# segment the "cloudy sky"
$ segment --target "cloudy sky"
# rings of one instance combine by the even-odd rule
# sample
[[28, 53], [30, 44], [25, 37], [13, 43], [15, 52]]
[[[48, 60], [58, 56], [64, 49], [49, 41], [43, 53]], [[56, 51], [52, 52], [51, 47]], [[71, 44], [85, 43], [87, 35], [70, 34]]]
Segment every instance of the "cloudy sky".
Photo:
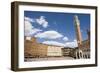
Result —
[[36, 37], [38, 42], [41, 43], [52, 45], [55, 45], [69, 47], [76, 47], [77, 45], [76, 37], [75, 33], [74, 20], [74, 15], [77, 15], [80, 21], [80, 26], [83, 40], [87, 39], [87, 35], [86, 30], [89, 29], [90, 29], [90, 16], [89, 14], [85, 14], [69, 13], [65, 13], [49, 12], [44, 12], [28, 11], [24, 11], [24, 15], [25, 31], [25, 36]]

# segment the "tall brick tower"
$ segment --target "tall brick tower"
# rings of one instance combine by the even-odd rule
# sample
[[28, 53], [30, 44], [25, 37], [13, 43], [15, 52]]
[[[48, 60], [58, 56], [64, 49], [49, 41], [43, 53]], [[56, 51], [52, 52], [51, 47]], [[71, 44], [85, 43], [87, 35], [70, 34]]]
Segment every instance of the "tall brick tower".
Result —
[[77, 41], [78, 47], [81, 48], [82, 42], [82, 37], [80, 27], [80, 22], [77, 15], [74, 16], [74, 21], [76, 33]]

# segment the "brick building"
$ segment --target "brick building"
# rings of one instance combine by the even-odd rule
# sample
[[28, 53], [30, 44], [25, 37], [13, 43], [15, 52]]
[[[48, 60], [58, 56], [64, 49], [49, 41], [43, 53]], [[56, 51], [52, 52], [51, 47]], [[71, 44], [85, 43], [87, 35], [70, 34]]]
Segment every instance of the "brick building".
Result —
[[60, 46], [50, 45], [39, 43], [35, 40], [37, 39], [33, 37], [29, 39], [28, 40], [26, 36], [25, 38], [24, 45], [24, 54], [25, 58], [39, 58], [43, 57], [41, 58], [47, 57], [60, 56], [62, 56], [62, 52], [61, 48], [64, 48]]

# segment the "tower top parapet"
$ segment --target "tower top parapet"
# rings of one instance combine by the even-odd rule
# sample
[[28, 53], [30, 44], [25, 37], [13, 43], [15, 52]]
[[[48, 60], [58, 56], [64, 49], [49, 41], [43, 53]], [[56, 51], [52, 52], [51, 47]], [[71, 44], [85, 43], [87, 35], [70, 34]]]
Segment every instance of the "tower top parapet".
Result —
[[74, 15], [74, 19], [75, 25], [80, 25], [80, 22], [77, 15]]

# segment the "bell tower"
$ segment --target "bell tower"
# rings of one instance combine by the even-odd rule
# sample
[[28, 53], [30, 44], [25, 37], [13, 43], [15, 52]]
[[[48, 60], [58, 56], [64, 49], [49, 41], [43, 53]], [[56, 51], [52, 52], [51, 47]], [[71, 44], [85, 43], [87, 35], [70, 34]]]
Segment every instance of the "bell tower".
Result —
[[82, 37], [80, 27], [80, 22], [77, 15], [74, 16], [74, 21], [76, 34], [78, 47], [81, 48], [82, 42]]

